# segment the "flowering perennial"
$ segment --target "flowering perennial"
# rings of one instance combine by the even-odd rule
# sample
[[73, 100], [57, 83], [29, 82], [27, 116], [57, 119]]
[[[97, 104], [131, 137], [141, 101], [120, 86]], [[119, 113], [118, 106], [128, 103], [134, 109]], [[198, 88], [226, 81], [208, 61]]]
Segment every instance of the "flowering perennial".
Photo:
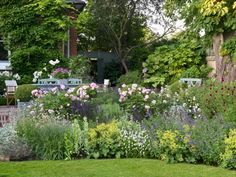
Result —
[[84, 85], [78, 88], [77, 93], [78, 99], [82, 101], [87, 101], [93, 97], [97, 94], [97, 89], [99, 88], [97, 84], [96, 83], [92, 83], [88, 85]]
[[133, 84], [129, 86], [128, 86], [124, 84], [121, 86], [123, 87], [118, 89], [119, 95], [120, 96], [119, 101], [120, 102], [122, 107], [127, 111], [131, 111], [138, 110], [139, 112], [140, 113], [145, 115], [147, 113], [153, 108], [156, 106], [157, 102], [157, 94], [153, 91], [144, 87], [141, 87], [136, 84]]
[[50, 74], [55, 78], [64, 79], [69, 78], [71, 72], [68, 68], [64, 68], [60, 67], [61, 68], [57, 68]]

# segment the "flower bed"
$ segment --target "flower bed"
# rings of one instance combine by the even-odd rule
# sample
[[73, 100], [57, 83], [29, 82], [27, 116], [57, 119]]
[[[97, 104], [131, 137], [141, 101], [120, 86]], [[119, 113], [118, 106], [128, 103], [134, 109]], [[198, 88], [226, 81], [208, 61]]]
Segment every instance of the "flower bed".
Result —
[[[29, 108], [29, 114], [25, 114], [22, 119], [18, 122], [16, 130], [19, 138], [25, 140], [29, 148], [32, 149], [32, 155], [38, 159], [64, 159], [95, 158], [152, 158], [164, 160], [171, 163], [181, 162], [196, 163], [202, 163], [214, 165], [221, 165], [227, 168], [234, 169], [234, 164], [236, 152], [234, 145], [235, 126], [218, 116], [213, 119], [207, 119], [201, 109], [198, 95], [192, 95], [193, 88], [185, 90], [174, 90], [170, 88], [161, 88], [159, 92], [155, 92], [147, 88], [141, 87], [136, 84], [128, 85], [122, 85], [118, 94], [98, 91], [99, 87], [94, 83], [82, 85], [74, 89], [66, 90], [55, 88], [50, 91], [46, 92], [37, 89], [32, 91], [36, 103]], [[134, 119], [134, 107], [138, 111], [140, 118], [138, 121]]]

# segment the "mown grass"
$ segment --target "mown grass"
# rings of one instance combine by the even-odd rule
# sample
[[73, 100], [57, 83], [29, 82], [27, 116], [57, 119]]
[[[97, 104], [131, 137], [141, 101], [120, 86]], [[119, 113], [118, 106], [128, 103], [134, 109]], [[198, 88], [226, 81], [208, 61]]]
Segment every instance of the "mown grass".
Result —
[[165, 162], [157, 160], [141, 159], [116, 159], [112, 160], [88, 160], [66, 161], [37, 161], [15, 162], [0, 162], [0, 177], [236, 177], [236, 171], [225, 170], [225, 169], [214, 167], [202, 165], [180, 164], [166, 164]]

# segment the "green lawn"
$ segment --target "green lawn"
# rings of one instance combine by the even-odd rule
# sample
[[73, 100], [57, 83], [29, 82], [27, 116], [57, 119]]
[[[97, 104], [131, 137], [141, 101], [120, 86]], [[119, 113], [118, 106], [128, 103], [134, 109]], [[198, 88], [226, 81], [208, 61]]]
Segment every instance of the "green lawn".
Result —
[[0, 177], [66, 177], [236, 177], [236, 171], [232, 171], [214, 167], [201, 165], [179, 164], [167, 164], [164, 162], [158, 160], [136, 159], [121, 159], [116, 160], [89, 160], [67, 161], [38, 161], [16, 162], [0, 162]]

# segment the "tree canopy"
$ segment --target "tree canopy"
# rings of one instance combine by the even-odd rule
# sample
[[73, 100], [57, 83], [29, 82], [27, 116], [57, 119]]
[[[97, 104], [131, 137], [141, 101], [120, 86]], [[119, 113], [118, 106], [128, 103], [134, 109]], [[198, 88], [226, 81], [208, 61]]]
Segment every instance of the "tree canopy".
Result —
[[166, 0], [164, 5], [166, 14], [171, 17], [176, 19], [180, 19], [184, 20], [187, 28], [193, 31], [198, 32], [205, 29], [206, 34], [212, 36], [216, 34], [221, 33], [225, 31], [231, 31], [236, 29], [236, 4], [235, 0]]
[[[126, 64], [132, 50], [143, 45], [147, 42], [146, 38], [148, 33], [147, 22], [153, 15], [155, 13], [157, 18], [159, 18], [161, 13], [160, 9], [163, 2], [162, 0], [113, 0], [95, 1], [89, 0], [87, 7], [82, 13], [78, 19], [78, 30], [80, 34], [81, 34], [79, 38], [81, 43], [83, 47], [98, 50], [112, 51], [116, 53], [126, 73], [128, 70], [127, 64]], [[150, 35], [148, 36], [155, 37]]]

